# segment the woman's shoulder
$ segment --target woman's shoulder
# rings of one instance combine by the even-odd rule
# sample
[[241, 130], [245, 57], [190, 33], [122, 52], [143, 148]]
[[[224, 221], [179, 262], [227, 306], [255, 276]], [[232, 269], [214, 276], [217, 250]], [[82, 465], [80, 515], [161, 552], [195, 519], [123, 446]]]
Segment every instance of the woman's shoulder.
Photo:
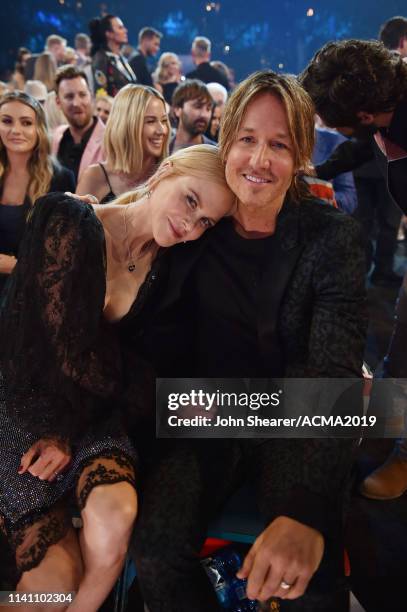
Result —
[[82, 221], [91, 222], [98, 226], [99, 222], [91, 205], [77, 198], [61, 192], [51, 192], [46, 195], [41, 197], [35, 202], [31, 218], [34, 222], [38, 221], [46, 222], [51, 216], [55, 219], [58, 218], [64, 221], [71, 221], [72, 224], [77, 225]]
[[107, 194], [110, 188], [107, 182], [108, 173], [104, 164], [100, 163], [96, 163], [89, 166], [84, 170], [78, 183], [76, 192], [80, 195], [84, 195], [90, 193], [95, 196], [100, 200], [103, 196]]

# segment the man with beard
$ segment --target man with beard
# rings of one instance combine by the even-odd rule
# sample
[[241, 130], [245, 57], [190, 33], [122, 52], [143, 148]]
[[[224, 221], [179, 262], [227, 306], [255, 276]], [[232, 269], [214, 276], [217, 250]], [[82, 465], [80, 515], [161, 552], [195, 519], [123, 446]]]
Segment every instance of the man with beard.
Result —
[[[335, 127], [346, 136], [352, 136], [361, 132], [370, 134], [376, 157], [386, 179], [389, 193], [405, 215], [407, 210], [407, 66], [400, 54], [385, 48], [381, 43], [372, 41], [349, 40], [326, 44], [314, 57], [301, 76], [302, 83], [315, 103], [316, 111], [328, 126]], [[407, 274], [405, 274], [398, 301], [396, 322], [393, 335], [385, 361], [384, 376], [397, 379], [393, 397], [381, 398], [381, 409], [392, 404], [407, 392], [403, 380], [407, 378], [407, 361], [405, 349], [407, 342]], [[369, 498], [380, 499], [393, 499], [403, 494], [407, 489], [407, 439], [398, 441], [392, 454], [384, 465], [367, 478], [362, 486], [362, 493]], [[380, 397], [374, 392], [373, 398]]]
[[53, 134], [52, 149], [61, 164], [73, 171], [77, 182], [82, 171], [92, 164], [100, 162], [104, 160], [103, 147], [103, 139], [105, 127], [101, 120], [93, 115], [93, 107], [91, 94], [85, 73], [73, 66], [62, 67], [57, 73], [56, 82], [56, 101], [66, 117], [68, 124], [57, 127]]
[[187, 147], [198, 144], [217, 144], [205, 136], [212, 114], [213, 100], [207, 87], [204, 83], [198, 80], [186, 80], [175, 89], [172, 100], [173, 111], [178, 121], [177, 131], [170, 143], [170, 154], [178, 149]]

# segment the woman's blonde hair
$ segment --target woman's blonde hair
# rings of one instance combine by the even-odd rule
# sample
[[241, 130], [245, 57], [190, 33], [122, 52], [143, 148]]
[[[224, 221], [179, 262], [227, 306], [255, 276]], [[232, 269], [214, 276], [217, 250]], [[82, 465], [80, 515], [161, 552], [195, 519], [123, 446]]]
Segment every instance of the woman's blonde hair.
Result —
[[118, 197], [113, 203], [118, 204], [128, 204], [136, 201], [153, 189], [155, 185], [161, 180], [165, 180], [174, 177], [190, 176], [203, 179], [209, 182], [213, 182], [229, 190], [225, 177], [225, 168], [219, 150], [216, 146], [205, 144], [200, 144], [177, 150], [161, 163], [159, 167], [152, 177], [144, 184], [133, 190], [125, 193]]
[[250, 103], [260, 94], [269, 93], [277, 97], [282, 103], [286, 112], [288, 127], [293, 149], [294, 173], [293, 180], [289, 190], [294, 199], [298, 199], [307, 194], [308, 190], [303, 182], [297, 180], [296, 172], [306, 172], [311, 160], [314, 144], [314, 107], [310, 97], [298, 82], [296, 78], [290, 75], [280, 74], [268, 70], [254, 73], [238, 85], [231, 95], [226, 105], [221, 121], [219, 137], [219, 142], [222, 158], [225, 162], [230, 149], [236, 139], [244, 115]]
[[[113, 171], [139, 175], [142, 170], [144, 156], [142, 135], [146, 110], [149, 102], [154, 96], [163, 102], [163, 113], [165, 113], [165, 101], [161, 94], [156, 90], [148, 86], [129, 84], [121, 89], [115, 97], [107, 123], [104, 138], [104, 147], [107, 160]], [[170, 131], [168, 124], [168, 132], [164, 139], [162, 154], [156, 162], [161, 162], [168, 154]]]
[[57, 68], [54, 60], [52, 55], [48, 52], [43, 52], [45, 53], [40, 54], [35, 62], [34, 72], [33, 79], [41, 81], [47, 88], [47, 91], [51, 91], [55, 89], [55, 80], [56, 72]]
[[168, 77], [168, 63], [174, 59], [178, 64], [181, 70], [181, 63], [178, 55], [172, 52], [165, 52], [161, 54], [158, 62], [157, 67], [152, 75], [154, 83], [164, 83]]
[[[53, 165], [51, 155], [51, 150], [45, 115], [44, 111], [40, 103], [34, 98], [22, 92], [17, 91], [5, 94], [0, 100], [0, 108], [5, 104], [15, 101], [24, 104], [34, 110], [36, 116], [37, 142], [28, 163], [29, 181], [27, 193], [32, 205], [39, 196], [46, 194], [49, 190], [53, 174]], [[9, 164], [7, 150], [0, 138], [0, 183], [2, 183], [5, 175], [9, 168]]]

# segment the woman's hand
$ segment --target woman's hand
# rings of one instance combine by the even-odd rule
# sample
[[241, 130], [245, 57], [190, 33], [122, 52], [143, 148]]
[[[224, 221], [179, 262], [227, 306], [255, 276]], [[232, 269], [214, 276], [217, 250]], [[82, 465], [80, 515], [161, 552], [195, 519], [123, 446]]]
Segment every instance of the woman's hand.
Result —
[[92, 205], [97, 204], [99, 204], [98, 198], [95, 196], [91, 194], [79, 195], [69, 192], [65, 192], [65, 196], [66, 195], [73, 197], [90, 204]]
[[28, 472], [34, 477], [51, 482], [67, 467], [71, 460], [71, 455], [67, 444], [55, 439], [41, 439], [34, 443], [21, 458], [21, 464], [18, 473], [21, 474]]
[[0, 254], [0, 273], [5, 274], [10, 274], [13, 270], [17, 262], [17, 259], [13, 256], [2, 254]]

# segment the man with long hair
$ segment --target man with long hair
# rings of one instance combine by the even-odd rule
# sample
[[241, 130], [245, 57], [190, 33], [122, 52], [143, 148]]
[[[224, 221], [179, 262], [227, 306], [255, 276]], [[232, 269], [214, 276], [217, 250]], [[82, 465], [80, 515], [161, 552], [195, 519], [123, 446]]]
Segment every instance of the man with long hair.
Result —
[[[367, 134], [371, 137], [377, 159], [385, 177], [391, 196], [406, 215], [407, 208], [407, 65], [400, 55], [388, 50], [380, 42], [349, 40], [328, 44], [317, 53], [301, 76], [301, 81], [315, 103], [317, 112], [328, 126], [335, 127], [346, 135]], [[362, 486], [362, 492], [365, 496], [377, 499], [392, 499], [401, 495], [407, 490], [407, 440], [402, 438], [396, 445], [393, 453], [385, 464], [368, 477]], [[405, 348], [407, 344], [407, 273], [400, 292], [393, 335], [385, 361], [385, 376], [397, 379], [407, 379], [407, 361]], [[396, 393], [400, 389], [389, 387]]]

